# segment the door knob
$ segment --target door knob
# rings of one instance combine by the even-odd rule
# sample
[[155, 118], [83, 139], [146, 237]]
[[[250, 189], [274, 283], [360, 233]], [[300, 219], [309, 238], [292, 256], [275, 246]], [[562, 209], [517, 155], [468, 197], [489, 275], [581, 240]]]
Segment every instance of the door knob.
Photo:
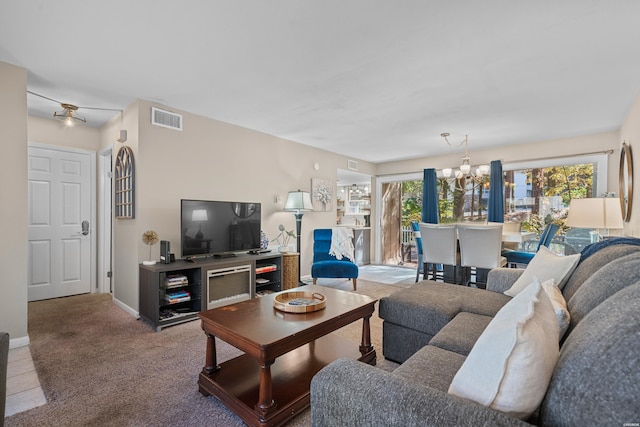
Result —
[[88, 235], [89, 233], [89, 222], [86, 220], [84, 220], [81, 225], [82, 229], [82, 235]]

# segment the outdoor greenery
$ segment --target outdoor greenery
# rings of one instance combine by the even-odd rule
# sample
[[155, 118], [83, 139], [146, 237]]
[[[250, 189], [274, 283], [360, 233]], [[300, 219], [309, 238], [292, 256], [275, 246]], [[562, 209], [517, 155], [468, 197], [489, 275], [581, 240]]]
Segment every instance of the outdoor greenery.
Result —
[[409, 227], [411, 222], [414, 221], [421, 222], [422, 203], [423, 183], [422, 179], [414, 181], [406, 181], [402, 182], [402, 196], [403, 200], [402, 207], [402, 224], [403, 228]]
[[551, 196], [560, 195], [567, 206], [572, 198], [581, 198], [592, 197], [593, 179], [593, 164], [581, 164], [580, 165], [553, 167], [544, 169], [542, 186], [543, 186], [543, 192], [545, 196]]
[[[509, 212], [508, 205], [505, 211], [510, 221], [522, 221], [522, 230], [540, 233], [548, 223], [554, 223], [560, 226], [558, 235], [563, 236], [568, 228], [565, 223], [568, 211], [568, 206], [572, 198], [593, 197], [594, 164], [583, 164], [531, 169], [518, 172], [526, 174], [526, 183], [530, 185], [530, 192], [526, 195], [536, 201], [525, 209]], [[439, 203], [440, 223], [463, 221], [461, 220], [482, 221], [486, 220], [486, 207], [482, 200], [488, 189], [488, 176], [485, 185], [470, 186], [466, 193], [454, 187], [445, 179], [438, 179]], [[422, 180], [402, 182], [402, 225], [405, 229], [410, 226], [411, 221], [421, 221], [422, 195]], [[552, 196], [561, 196], [563, 208], [550, 208], [546, 214], [541, 215], [539, 199]], [[507, 171], [505, 177], [507, 192], [510, 184], [514, 182], [514, 171]]]

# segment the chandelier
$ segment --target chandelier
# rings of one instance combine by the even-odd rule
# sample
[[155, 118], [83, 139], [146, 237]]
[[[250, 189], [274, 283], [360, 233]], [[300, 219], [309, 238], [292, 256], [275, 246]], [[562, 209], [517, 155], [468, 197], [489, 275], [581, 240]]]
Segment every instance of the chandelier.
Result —
[[468, 149], [468, 135], [465, 135], [464, 140], [457, 144], [452, 144], [448, 139], [450, 133], [446, 132], [440, 134], [451, 147], [458, 147], [464, 144], [465, 152], [462, 162], [457, 171], [450, 168], [446, 168], [442, 169], [443, 177], [448, 181], [450, 185], [456, 187], [458, 190], [465, 191], [467, 187], [470, 183], [473, 187], [484, 185], [486, 180], [486, 177], [489, 173], [490, 169], [489, 165], [484, 164], [472, 171]]

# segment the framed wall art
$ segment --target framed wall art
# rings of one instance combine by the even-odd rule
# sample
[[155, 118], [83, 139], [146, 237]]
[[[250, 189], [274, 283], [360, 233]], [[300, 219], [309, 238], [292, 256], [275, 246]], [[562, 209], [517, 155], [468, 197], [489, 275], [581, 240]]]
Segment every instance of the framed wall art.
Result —
[[116, 158], [115, 167], [115, 217], [122, 219], [131, 219], [135, 218], [135, 166], [133, 152], [130, 147], [124, 146], [119, 150]]
[[333, 188], [331, 180], [316, 178], [312, 178], [312, 200], [314, 211], [320, 211], [325, 212], [333, 210]]

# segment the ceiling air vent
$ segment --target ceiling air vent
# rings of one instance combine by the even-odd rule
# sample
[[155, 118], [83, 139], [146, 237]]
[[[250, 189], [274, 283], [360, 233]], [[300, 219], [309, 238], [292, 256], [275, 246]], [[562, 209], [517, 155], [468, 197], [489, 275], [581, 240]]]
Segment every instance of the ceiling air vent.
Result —
[[153, 107], [151, 109], [151, 123], [154, 125], [168, 128], [176, 130], [182, 131], [182, 115], [177, 114], [164, 110]]
[[354, 160], [348, 160], [348, 169], [356, 171], [358, 170], [358, 162]]

